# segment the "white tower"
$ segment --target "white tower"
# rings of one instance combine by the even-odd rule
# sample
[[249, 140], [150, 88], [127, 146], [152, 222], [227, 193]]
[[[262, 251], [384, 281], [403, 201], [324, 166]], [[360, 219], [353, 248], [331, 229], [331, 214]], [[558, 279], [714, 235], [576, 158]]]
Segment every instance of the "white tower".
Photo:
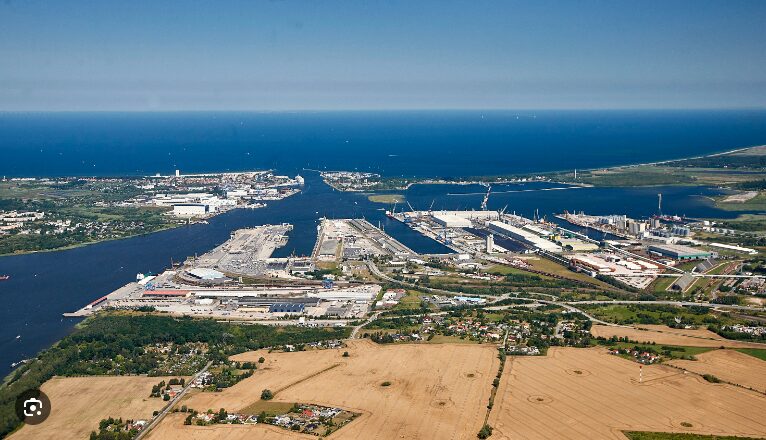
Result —
[[660, 192], [658, 195], [658, 215], [662, 215], [662, 195]]
[[494, 241], [493, 234], [489, 234], [486, 238], [486, 252], [491, 254], [494, 250]]
[[175, 172], [175, 177], [180, 177], [180, 170], [176, 169]]

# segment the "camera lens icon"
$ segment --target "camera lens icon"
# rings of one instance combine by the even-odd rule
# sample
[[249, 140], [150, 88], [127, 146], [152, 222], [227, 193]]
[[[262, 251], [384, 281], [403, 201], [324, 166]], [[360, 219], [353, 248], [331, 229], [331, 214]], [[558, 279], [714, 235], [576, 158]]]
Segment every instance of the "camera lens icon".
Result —
[[39, 424], [46, 420], [51, 411], [51, 404], [49, 398], [42, 391], [35, 389], [26, 391], [17, 397], [15, 406], [17, 417], [26, 424], [34, 425]]
[[42, 411], [43, 403], [41, 400], [34, 398], [30, 398], [25, 400], [23, 404], [23, 410], [25, 417], [29, 417], [40, 416], [42, 415]]

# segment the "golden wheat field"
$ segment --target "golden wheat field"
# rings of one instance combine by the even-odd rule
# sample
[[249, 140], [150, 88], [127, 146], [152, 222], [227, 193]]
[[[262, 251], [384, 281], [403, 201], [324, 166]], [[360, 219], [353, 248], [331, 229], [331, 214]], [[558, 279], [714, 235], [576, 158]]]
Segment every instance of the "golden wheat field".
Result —
[[744, 341], [738, 341], [725, 339], [715, 333], [705, 329], [676, 329], [661, 325], [637, 325], [633, 327], [593, 325], [591, 331], [594, 336], [599, 336], [608, 338], [612, 336], [625, 337], [640, 342], [655, 342], [659, 344], [685, 346], [710, 347], [718, 347], [723, 346], [733, 348], [766, 348], [766, 344], [753, 343]]
[[701, 375], [706, 374], [711, 374], [722, 380], [757, 390], [766, 393], [766, 362], [749, 355], [733, 350], [714, 350], [694, 356], [698, 359], [694, 361], [686, 360], [673, 360], [668, 363]]
[[167, 382], [169, 378], [128, 376], [97, 376], [93, 377], [54, 378], [47, 381], [41, 388], [51, 400], [51, 413], [46, 421], [38, 425], [26, 425], [9, 437], [14, 440], [65, 439], [87, 439], [91, 431], [97, 430], [100, 420], [110, 417], [128, 419], [150, 419], [153, 411], [161, 409], [165, 404], [161, 398], [149, 398], [152, 386], [163, 380]]
[[[344, 349], [288, 353], [273, 353], [255, 352], [238, 356], [237, 360], [257, 360], [261, 355], [267, 360], [251, 377], [219, 393], [195, 393], [182, 403], [199, 411], [223, 407], [232, 412], [246, 407], [260, 398], [261, 392], [265, 387], [277, 392], [273, 401], [311, 403], [342, 407], [362, 415], [331, 435], [333, 439], [379, 440], [398, 439], [473, 439], [483, 423], [492, 383], [499, 366], [496, 346], [471, 344], [412, 344], [380, 346], [365, 340], [349, 341], [349, 347]], [[183, 425], [182, 417], [176, 416], [166, 418], [150, 435], [151, 440], [168, 439], [313, 438], [266, 425], [200, 427]], [[350, 357], [342, 357], [342, 351], [349, 351]], [[380, 386], [384, 382], [391, 382], [390, 386]]]
[[607, 353], [603, 348], [584, 349], [564, 348], [551, 348], [547, 357], [525, 357], [509, 358], [489, 423], [495, 428], [491, 439], [624, 439], [622, 430], [681, 432], [762, 437], [766, 435], [766, 396], [758, 393], [729, 385], [708, 383], [699, 376], [661, 365], [643, 366], [643, 381], [639, 384], [639, 364]]

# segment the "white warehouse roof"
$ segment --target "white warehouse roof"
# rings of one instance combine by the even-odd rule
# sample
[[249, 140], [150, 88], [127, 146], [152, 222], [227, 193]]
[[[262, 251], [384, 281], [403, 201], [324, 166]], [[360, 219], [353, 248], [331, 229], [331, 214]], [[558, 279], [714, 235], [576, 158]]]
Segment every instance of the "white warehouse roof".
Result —
[[188, 273], [198, 278], [205, 280], [212, 280], [225, 278], [225, 275], [221, 272], [213, 269], [205, 268], [195, 268], [188, 271]]
[[526, 243], [540, 249], [550, 252], [561, 253], [563, 249], [558, 245], [550, 241], [540, 237], [535, 234], [520, 228], [513, 226], [509, 224], [497, 221], [488, 222], [491, 229], [501, 234], [507, 235], [512, 238]]

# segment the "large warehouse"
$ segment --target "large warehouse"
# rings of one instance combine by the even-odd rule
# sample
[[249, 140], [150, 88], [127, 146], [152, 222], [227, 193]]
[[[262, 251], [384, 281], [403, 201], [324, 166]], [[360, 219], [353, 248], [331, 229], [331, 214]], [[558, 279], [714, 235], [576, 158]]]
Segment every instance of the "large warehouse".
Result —
[[452, 214], [444, 213], [434, 213], [432, 217], [433, 217], [434, 221], [444, 227], [453, 228], [464, 228], [472, 226], [472, 222], [467, 218], [466, 218]]
[[434, 221], [442, 226], [450, 228], [463, 228], [472, 226], [472, 220], [477, 221], [496, 220], [499, 218], [499, 214], [495, 211], [438, 211], [431, 214]]
[[188, 217], [203, 216], [209, 213], [209, 207], [207, 204], [195, 203], [182, 203], [173, 205], [173, 215], [181, 217]]
[[706, 259], [711, 256], [711, 252], [687, 246], [666, 244], [668, 245], [649, 245], [648, 250], [657, 254], [679, 260]]
[[497, 233], [532, 246], [536, 248], [550, 252], [558, 253], [562, 252], [562, 247], [550, 241], [540, 237], [535, 234], [509, 224], [496, 221], [492, 221], [488, 224], [490, 230]]

